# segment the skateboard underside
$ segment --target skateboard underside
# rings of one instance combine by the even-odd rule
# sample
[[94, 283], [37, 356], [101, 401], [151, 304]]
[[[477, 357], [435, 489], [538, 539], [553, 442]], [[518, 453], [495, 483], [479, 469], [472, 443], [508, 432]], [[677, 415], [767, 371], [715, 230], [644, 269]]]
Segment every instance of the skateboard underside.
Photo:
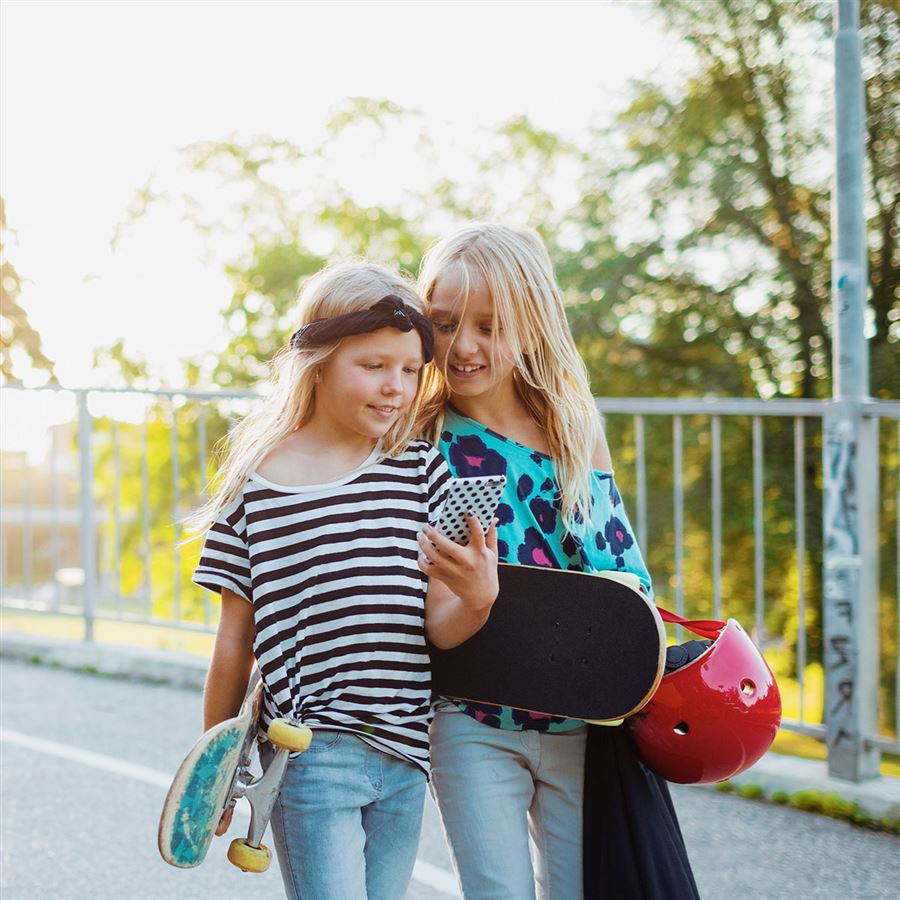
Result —
[[503, 564], [499, 565], [500, 591], [487, 622], [479, 632], [455, 649], [441, 650], [430, 646], [434, 692], [440, 695], [482, 703], [511, 707], [533, 713], [602, 722], [619, 720], [637, 711], [650, 699], [661, 678], [665, 656], [665, 631], [654, 605], [635, 588], [604, 576]]
[[205, 858], [221, 816], [231, 799], [239, 771], [249, 762], [251, 749], [256, 736], [256, 724], [259, 710], [259, 691], [255, 690], [248, 698], [237, 717], [221, 723], [203, 734], [178, 769], [166, 798], [160, 822], [158, 840], [160, 853], [166, 862], [176, 867], [187, 868], [200, 865]]

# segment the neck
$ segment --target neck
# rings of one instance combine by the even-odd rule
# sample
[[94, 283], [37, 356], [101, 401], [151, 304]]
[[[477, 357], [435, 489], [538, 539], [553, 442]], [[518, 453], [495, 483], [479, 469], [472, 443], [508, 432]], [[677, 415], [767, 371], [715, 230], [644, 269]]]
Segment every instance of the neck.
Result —
[[468, 397], [452, 394], [449, 401], [464, 415], [503, 434], [508, 433], [504, 429], [522, 421], [523, 416], [530, 419], [528, 411], [515, 388], [511, 379], [504, 384], [498, 385], [494, 390], [476, 397]]
[[302, 435], [304, 445], [309, 449], [326, 454], [333, 459], [364, 459], [373, 451], [377, 443], [376, 439], [360, 435], [348, 435], [344, 430], [336, 428], [333, 423], [323, 417], [314, 415], [312, 419], [303, 426], [297, 433]]

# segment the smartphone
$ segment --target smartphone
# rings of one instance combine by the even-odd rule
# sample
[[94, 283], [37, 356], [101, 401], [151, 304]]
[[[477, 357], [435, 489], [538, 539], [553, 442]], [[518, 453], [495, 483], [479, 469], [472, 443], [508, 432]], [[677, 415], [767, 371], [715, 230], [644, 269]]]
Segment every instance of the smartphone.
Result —
[[454, 478], [450, 480], [447, 496], [435, 525], [436, 531], [465, 547], [469, 542], [469, 532], [465, 514], [471, 510], [479, 520], [485, 533], [489, 528], [506, 482], [506, 476], [501, 475]]

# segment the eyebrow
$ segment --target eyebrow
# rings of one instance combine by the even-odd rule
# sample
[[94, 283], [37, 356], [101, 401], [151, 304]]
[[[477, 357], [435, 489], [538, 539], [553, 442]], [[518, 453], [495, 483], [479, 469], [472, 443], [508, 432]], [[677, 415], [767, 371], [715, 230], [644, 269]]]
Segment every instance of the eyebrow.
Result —
[[[356, 357], [360, 359], [394, 360], [401, 358], [388, 352], [380, 351], [360, 351]], [[412, 357], [408, 357], [404, 360], [405, 364], [415, 363], [419, 365], [424, 365], [424, 357], [421, 353]]]
[[[429, 317], [433, 320], [451, 320], [459, 318], [454, 311], [437, 309], [438, 310], [432, 309]], [[476, 321], [493, 321], [493, 316], [490, 314], [483, 314], [476, 317]]]

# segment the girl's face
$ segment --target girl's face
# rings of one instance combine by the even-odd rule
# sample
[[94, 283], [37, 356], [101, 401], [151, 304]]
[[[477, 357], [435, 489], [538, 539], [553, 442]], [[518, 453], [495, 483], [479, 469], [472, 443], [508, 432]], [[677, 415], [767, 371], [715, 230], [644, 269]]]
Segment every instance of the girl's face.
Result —
[[375, 332], [345, 338], [340, 348], [319, 370], [319, 379], [315, 386], [315, 406], [314, 419], [333, 428], [337, 433], [350, 441], [360, 438], [380, 439], [412, 403], [416, 397], [423, 360], [421, 339], [417, 331], [404, 332], [387, 326]]
[[487, 286], [478, 273], [470, 272], [468, 299], [464, 301], [462, 280], [456, 273], [450, 273], [437, 279], [431, 292], [431, 305], [429, 313], [435, 331], [435, 363], [442, 371], [446, 371], [450, 389], [455, 397], [473, 399], [493, 394], [501, 396], [511, 387], [515, 364], [505, 336], [499, 325], [495, 328], [493, 321], [493, 301]]

